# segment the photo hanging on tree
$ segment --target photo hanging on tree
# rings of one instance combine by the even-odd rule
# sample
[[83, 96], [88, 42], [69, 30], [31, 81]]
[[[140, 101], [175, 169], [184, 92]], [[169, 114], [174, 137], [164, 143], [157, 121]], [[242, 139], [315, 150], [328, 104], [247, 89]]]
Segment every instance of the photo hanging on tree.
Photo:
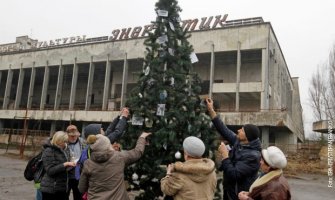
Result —
[[142, 116], [134, 115], [133, 114], [132, 121], [132, 125], [137, 125], [142, 126], [144, 121], [143, 117]]
[[157, 109], [156, 115], [159, 116], [164, 116], [165, 112], [165, 104], [158, 104]]
[[168, 17], [168, 11], [166, 10], [157, 10], [158, 17], [159, 16], [164, 17]]
[[190, 55], [191, 62], [194, 63], [198, 62], [199, 61], [195, 53], [193, 51]]

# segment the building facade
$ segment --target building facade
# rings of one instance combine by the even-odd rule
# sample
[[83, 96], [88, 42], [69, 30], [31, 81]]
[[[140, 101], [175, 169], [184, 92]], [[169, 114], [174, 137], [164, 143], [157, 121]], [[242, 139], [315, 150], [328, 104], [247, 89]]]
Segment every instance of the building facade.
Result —
[[[0, 45], [0, 130], [10, 129], [36, 129], [49, 131], [64, 130], [69, 123], [75, 124], [81, 129], [90, 122], [108, 123], [116, 116], [126, 100], [128, 93], [137, 82], [137, 78], [142, 69], [145, 53], [144, 38], [146, 32], [151, 31], [153, 27], [149, 25], [132, 29], [113, 30], [112, 35], [95, 38], [86, 38], [82, 36], [64, 38], [42, 42], [31, 39], [27, 36], [17, 37], [16, 43]], [[226, 17], [217, 16], [200, 20], [183, 20], [183, 27], [192, 33], [189, 40], [193, 47], [199, 61], [194, 64], [194, 68], [203, 81], [202, 86], [202, 96], [210, 96], [214, 99], [216, 110], [221, 113], [222, 120], [232, 129], [236, 130], [246, 123], [256, 124], [261, 129], [263, 146], [267, 146], [271, 143], [280, 144], [295, 144], [299, 141], [303, 141], [304, 137], [298, 79], [291, 76], [281, 48], [270, 23], [264, 22], [262, 18], [254, 18], [226, 21]]]

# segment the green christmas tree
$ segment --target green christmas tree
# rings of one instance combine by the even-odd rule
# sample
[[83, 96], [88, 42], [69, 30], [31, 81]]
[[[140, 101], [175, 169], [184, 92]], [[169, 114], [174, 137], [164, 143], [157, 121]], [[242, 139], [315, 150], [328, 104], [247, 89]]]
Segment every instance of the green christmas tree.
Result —
[[205, 113], [207, 108], [199, 96], [201, 91], [201, 81], [197, 74], [193, 71], [192, 65], [197, 59], [192, 46], [187, 39], [191, 36], [184, 31], [180, 25], [181, 20], [179, 14], [181, 10], [176, 0], [160, 0], [156, 4], [156, 10], [157, 16], [154, 22], [155, 29], [145, 41], [146, 49], [147, 53], [145, 57], [143, 71], [139, 76], [138, 84], [131, 92], [126, 104], [130, 108], [132, 116], [131, 123], [126, 134], [123, 138], [125, 144], [124, 148], [133, 148], [140, 133], [144, 131], [153, 133], [149, 139], [149, 143], [142, 158], [136, 164], [129, 166], [125, 173], [125, 176], [130, 185], [130, 190], [140, 190], [139, 195], [135, 198], [145, 200], [156, 199], [163, 195], [160, 189], [160, 179], [165, 176], [166, 170], [166, 165], [178, 161], [183, 161], [182, 150], [182, 143], [185, 138], [192, 135], [201, 138], [207, 146], [205, 156], [211, 156], [209, 150], [213, 148], [216, 135], [210, 127], [210, 119]]

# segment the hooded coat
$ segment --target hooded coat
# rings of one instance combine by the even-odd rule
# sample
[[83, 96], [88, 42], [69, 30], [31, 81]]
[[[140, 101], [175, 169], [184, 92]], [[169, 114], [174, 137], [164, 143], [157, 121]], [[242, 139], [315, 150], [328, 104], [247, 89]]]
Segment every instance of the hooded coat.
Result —
[[184, 162], [175, 162], [175, 171], [165, 177], [161, 181], [161, 189], [163, 193], [167, 195], [172, 196], [174, 200], [213, 200], [217, 182], [216, 179], [215, 164], [212, 160], [204, 158], [200, 159], [194, 159], [188, 160]]
[[247, 144], [241, 144], [237, 137], [235, 133], [228, 129], [226, 125], [220, 120], [219, 116], [216, 116], [212, 121], [217, 130], [223, 138], [227, 140], [233, 146], [229, 153], [229, 158], [222, 160], [219, 170], [222, 170], [224, 173], [223, 182], [224, 194], [224, 199], [229, 199], [238, 200], [238, 193], [242, 191], [248, 191], [252, 183], [257, 179], [258, 175], [258, 171], [260, 167], [261, 151], [261, 143], [259, 138], [251, 141]]
[[140, 137], [137, 142], [136, 146], [133, 150], [119, 152], [111, 149], [102, 151], [92, 151], [90, 159], [86, 160], [84, 164], [83, 170], [80, 178], [78, 188], [81, 193], [88, 191], [88, 199], [91, 200], [130, 200], [127, 194], [126, 187], [124, 181], [124, 170], [125, 166], [130, 164], [138, 160], [142, 155], [144, 151], [145, 147], [145, 138]]

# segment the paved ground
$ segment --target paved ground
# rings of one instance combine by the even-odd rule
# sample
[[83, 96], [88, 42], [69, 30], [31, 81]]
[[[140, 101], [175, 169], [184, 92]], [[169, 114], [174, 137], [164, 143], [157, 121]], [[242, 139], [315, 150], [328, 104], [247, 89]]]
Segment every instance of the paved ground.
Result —
[[[27, 162], [14, 156], [5, 155], [3, 150], [0, 150], [0, 200], [34, 200], [35, 190], [32, 183], [25, 180], [23, 176], [23, 171]], [[324, 175], [301, 174], [296, 178], [288, 178], [292, 193], [292, 200], [312, 200], [316, 199], [321, 200], [335, 199], [335, 179], [333, 188], [328, 188], [328, 177]]]

